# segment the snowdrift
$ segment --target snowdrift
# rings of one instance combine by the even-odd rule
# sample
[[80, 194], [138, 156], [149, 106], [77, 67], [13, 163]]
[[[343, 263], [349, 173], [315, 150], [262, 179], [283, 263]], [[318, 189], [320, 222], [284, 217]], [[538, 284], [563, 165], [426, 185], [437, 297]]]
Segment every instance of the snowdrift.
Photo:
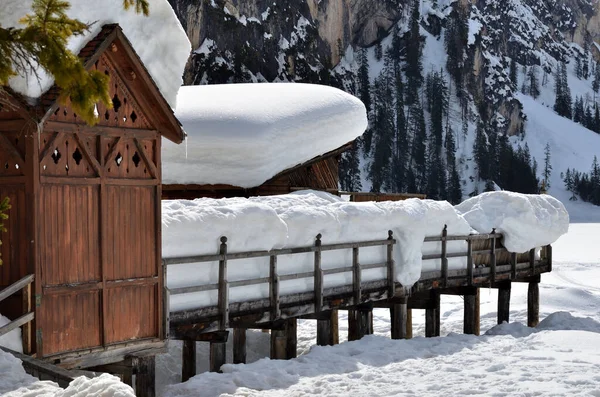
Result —
[[163, 184], [226, 184], [247, 188], [258, 186], [280, 172], [338, 148], [363, 134], [367, 126], [367, 117], [365, 107], [359, 99], [338, 89], [326, 86], [295, 83], [266, 84], [236, 84], [180, 87], [177, 102], [176, 117], [180, 120], [187, 135], [185, 144], [177, 145], [164, 139], [162, 150]]
[[563, 204], [558, 200], [548, 195], [527, 195], [504, 191], [488, 192], [467, 200], [454, 207], [478, 233], [489, 233], [494, 227], [498, 233], [504, 233], [503, 245], [511, 252], [523, 253], [532, 248], [550, 244], [568, 231], [569, 223], [569, 216]]
[[[170, 106], [175, 109], [177, 92], [183, 82], [182, 77], [184, 68], [191, 51], [191, 45], [179, 21], [167, 0], [149, 0], [150, 12], [148, 17], [135, 13], [134, 10], [123, 11], [123, 0], [79, 0], [70, 2], [71, 6], [67, 16], [92, 24], [88, 32], [80, 36], [71, 37], [67, 47], [76, 54], [92, 39], [99, 33], [103, 25], [111, 23], [119, 23], [125, 34]], [[39, 67], [32, 71], [24, 72], [10, 79], [9, 84], [13, 90], [30, 98], [38, 98], [53, 85], [55, 79]], [[3, 0], [0, 16], [0, 25], [4, 28], [21, 28], [20, 19], [31, 12], [32, 0]]]
[[[336, 196], [321, 192], [305, 191], [287, 195], [264, 197], [221, 199], [176, 200], [163, 202], [163, 257], [170, 257], [213, 254], [218, 253], [221, 235], [228, 238], [228, 252], [239, 252], [311, 246], [317, 234], [322, 234], [322, 244], [331, 244], [386, 239], [388, 229], [393, 231], [397, 244], [394, 250], [396, 281], [407, 287], [415, 283], [423, 271], [440, 269], [440, 260], [422, 261], [422, 255], [440, 252], [440, 242], [422, 242], [426, 236], [440, 235], [446, 224], [450, 235], [466, 235], [472, 232], [490, 233], [493, 228], [505, 234], [506, 247], [513, 252], [521, 252], [553, 242], [568, 230], [568, 214], [560, 202], [549, 196], [532, 196], [503, 192], [490, 192], [466, 201], [455, 208], [445, 201], [411, 199], [397, 202], [346, 202]], [[218, 279], [218, 264], [214, 262], [168, 266], [167, 283], [169, 289], [217, 283]], [[268, 257], [231, 261], [228, 267], [228, 279], [232, 281], [268, 277], [269, 273]], [[171, 296], [171, 309], [176, 311], [217, 304], [217, 291]], [[312, 253], [278, 256], [278, 271], [281, 275], [313, 271]], [[268, 297], [268, 284], [231, 288], [229, 301], [236, 302]], [[352, 261], [352, 251], [348, 250], [322, 252], [322, 269], [345, 267]], [[313, 291], [313, 278], [283, 281], [280, 286], [282, 294]], [[386, 247], [372, 247], [360, 249], [360, 262], [364, 265], [385, 262]], [[352, 284], [352, 273], [348, 272], [325, 276], [325, 288]], [[383, 268], [363, 271], [362, 281], [385, 280], [386, 274]], [[465, 252], [466, 242], [456, 241], [448, 244], [448, 253]], [[466, 265], [466, 258], [455, 258], [449, 261], [449, 268], [460, 268]]]

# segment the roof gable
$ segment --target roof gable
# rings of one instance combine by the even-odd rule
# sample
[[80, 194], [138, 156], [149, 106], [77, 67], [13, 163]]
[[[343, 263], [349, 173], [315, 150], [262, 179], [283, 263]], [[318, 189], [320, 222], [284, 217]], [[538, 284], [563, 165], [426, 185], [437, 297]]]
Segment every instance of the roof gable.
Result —
[[[129, 95], [129, 104], [120, 103], [124, 107], [120, 111], [119, 117], [128, 120], [132, 115], [135, 120], [140, 120], [136, 126], [113, 122], [109, 123], [109, 118], [105, 116], [106, 109], [100, 104], [97, 108], [101, 125], [112, 125], [121, 127], [148, 128], [156, 129], [162, 136], [176, 143], [182, 142], [184, 135], [181, 125], [145, 67], [118, 25], [114, 24], [103, 25], [99, 34], [82, 48], [79, 54], [87, 70], [95, 69], [103, 71], [108, 74], [112, 74], [110, 91], [112, 98], [120, 99], [118, 92], [123, 93], [123, 99]], [[67, 114], [68, 100], [66, 106], [59, 105], [60, 89], [55, 85], [44, 93], [36, 106], [29, 105], [25, 99], [12, 92], [12, 95], [17, 99], [32, 118], [39, 122], [43, 122], [49, 119], [60, 117], [61, 106], [64, 113], [61, 121], [76, 123], [85, 123], [74, 114]], [[110, 119], [114, 121], [117, 115], [110, 114]]]

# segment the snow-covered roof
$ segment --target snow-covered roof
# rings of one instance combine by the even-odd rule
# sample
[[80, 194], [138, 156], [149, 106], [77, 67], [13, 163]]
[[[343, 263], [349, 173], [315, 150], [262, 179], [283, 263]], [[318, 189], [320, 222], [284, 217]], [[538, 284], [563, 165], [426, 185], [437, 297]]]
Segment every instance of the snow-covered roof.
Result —
[[355, 139], [363, 133], [368, 125], [365, 107], [360, 100], [340, 90], [328, 86], [292, 83], [236, 84], [181, 87], [178, 95], [176, 115], [188, 135], [184, 144], [178, 145], [163, 140], [162, 158], [163, 184], [225, 184], [247, 188], [258, 186], [282, 171], [334, 150]]
[[[131, 10], [125, 12], [122, 0], [71, 0], [68, 15], [87, 23], [93, 23], [89, 31], [83, 35], [72, 37], [67, 46], [76, 54], [92, 39], [99, 33], [103, 25], [110, 23], [118, 23], [170, 106], [175, 108], [177, 92], [182, 83], [183, 71], [191, 50], [191, 45], [174, 12], [167, 0], [149, 0], [150, 8], [150, 15], [146, 17]], [[54, 78], [41, 69], [36, 71], [40, 80], [30, 73], [22, 73], [10, 79], [9, 84], [14, 91], [31, 98], [38, 98], [54, 84]], [[2, 0], [0, 16], [0, 24], [3, 28], [22, 27], [18, 21], [31, 11], [32, 0]]]

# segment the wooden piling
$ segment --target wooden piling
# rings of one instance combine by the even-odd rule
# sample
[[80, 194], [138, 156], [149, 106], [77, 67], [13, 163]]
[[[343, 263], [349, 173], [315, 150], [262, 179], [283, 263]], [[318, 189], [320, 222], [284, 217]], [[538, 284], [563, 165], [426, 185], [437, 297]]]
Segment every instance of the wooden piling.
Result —
[[280, 328], [271, 330], [271, 334], [270, 359], [289, 359], [297, 357], [297, 319], [295, 318], [285, 320]]
[[504, 282], [498, 283], [498, 311], [497, 320], [498, 324], [502, 324], [504, 322], [509, 322], [510, 305], [511, 283], [509, 280]]
[[536, 327], [539, 323], [539, 281], [530, 281], [528, 287], [528, 327]]
[[407, 331], [408, 325], [407, 320], [408, 316], [407, 299], [405, 298], [399, 303], [395, 303], [391, 306], [390, 310], [391, 324], [391, 339], [407, 339]]
[[480, 335], [480, 293], [479, 288], [474, 288], [471, 294], [464, 294], [464, 325], [463, 329], [465, 334]]
[[325, 314], [326, 318], [320, 319], [317, 320], [317, 345], [322, 346], [333, 345], [339, 343], [338, 326], [338, 317], [337, 310], [333, 310]]
[[246, 329], [242, 328], [235, 328], [233, 331], [233, 363], [235, 364], [246, 363], [246, 357], [247, 353], [246, 344]]
[[226, 342], [220, 341], [210, 341], [210, 359], [209, 368], [210, 372], [216, 372], [221, 373], [220, 367], [226, 363]]
[[196, 375], [196, 340], [183, 340], [182, 353], [182, 370], [181, 381], [185, 382], [191, 378]]
[[407, 312], [406, 331], [406, 339], [412, 339], [413, 337], [412, 317], [412, 309], [408, 309]]
[[373, 334], [372, 315], [372, 305], [360, 305], [353, 309], [348, 311], [348, 340], [351, 341], [358, 340], [367, 335]]
[[137, 358], [136, 373], [136, 377], [135, 381], [136, 387], [136, 397], [153, 397], [156, 395], [155, 380], [155, 356], [150, 356], [148, 357], [141, 357]]
[[433, 290], [430, 293], [430, 298], [428, 306], [426, 309], [426, 325], [425, 329], [426, 337], [431, 337], [440, 336], [440, 296], [439, 291]]

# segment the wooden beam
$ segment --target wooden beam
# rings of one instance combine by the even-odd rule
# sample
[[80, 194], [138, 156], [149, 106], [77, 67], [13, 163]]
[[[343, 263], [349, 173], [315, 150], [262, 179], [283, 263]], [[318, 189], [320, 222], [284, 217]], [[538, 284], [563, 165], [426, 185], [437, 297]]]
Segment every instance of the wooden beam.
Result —
[[185, 382], [191, 378], [196, 375], [196, 340], [185, 339], [187, 340], [183, 340], [182, 353], [182, 369], [181, 382]]
[[271, 330], [271, 344], [270, 355], [271, 359], [289, 359], [297, 357], [297, 320], [293, 318], [285, 320], [285, 326], [281, 329], [275, 329]]
[[391, 339], [407, 339], [407, 325], [408, 309], [407, 300], [403, 303], [399, 303], [393, 304], [390, 309], [391, 325]]
[[440, 295], [438, 291], [434, 290], [430, 291], [431, 302], [432, 302], [430, 307], [426, 309], [426, 337], [433, 337], [440, 336]]
[[323, 318], [317, 320], [317, 345], [322, 346], [332, 345], [337, 344], [336, 339], [339, 343], [339, 337], [335, 334], [337, 334], [337, 310], [333, 310], [322, 314]]
[[141, 357], [137, 359], [136, 378], [135, 382], [136, 384], [136, 397], [155, 397], [156, 393], [155, 380], [155, 356], [150, 356], [148, 357]]
[[477, 293], [473, 295], [464, 295], [464, 321], [463, 332], [466, 334], [479, 335], [480, 330], [479, 289], [477, 289]]
[[498, 324], [502, 324], [504, 322], [509, 322], [510, 305], [511, 282], [507, 281], [506, 282], [498, 283], [498, 309], [497, 320]]
[[365, 304], [367, 305], [359, 305], [356, 309], [348, 310], [348, 341], [358, 340], [367, 335], [373, 334], [372, 317], [372, 305]]
[[246, 339], [246, 329], [242, 328], [235, 328], [233, 331], [233, 363], [235, 364], [246, 363], [247, 356]]
[[539, 282], [530, 282], [528, 286], [528, 327], [536, 327], [539, 323]]
[[209, 368], [210, 372], [215, 372], [222, 373], [221, 368], [226, 362], [226, 343], [222, 342], [210, 342], [210, 361]]

